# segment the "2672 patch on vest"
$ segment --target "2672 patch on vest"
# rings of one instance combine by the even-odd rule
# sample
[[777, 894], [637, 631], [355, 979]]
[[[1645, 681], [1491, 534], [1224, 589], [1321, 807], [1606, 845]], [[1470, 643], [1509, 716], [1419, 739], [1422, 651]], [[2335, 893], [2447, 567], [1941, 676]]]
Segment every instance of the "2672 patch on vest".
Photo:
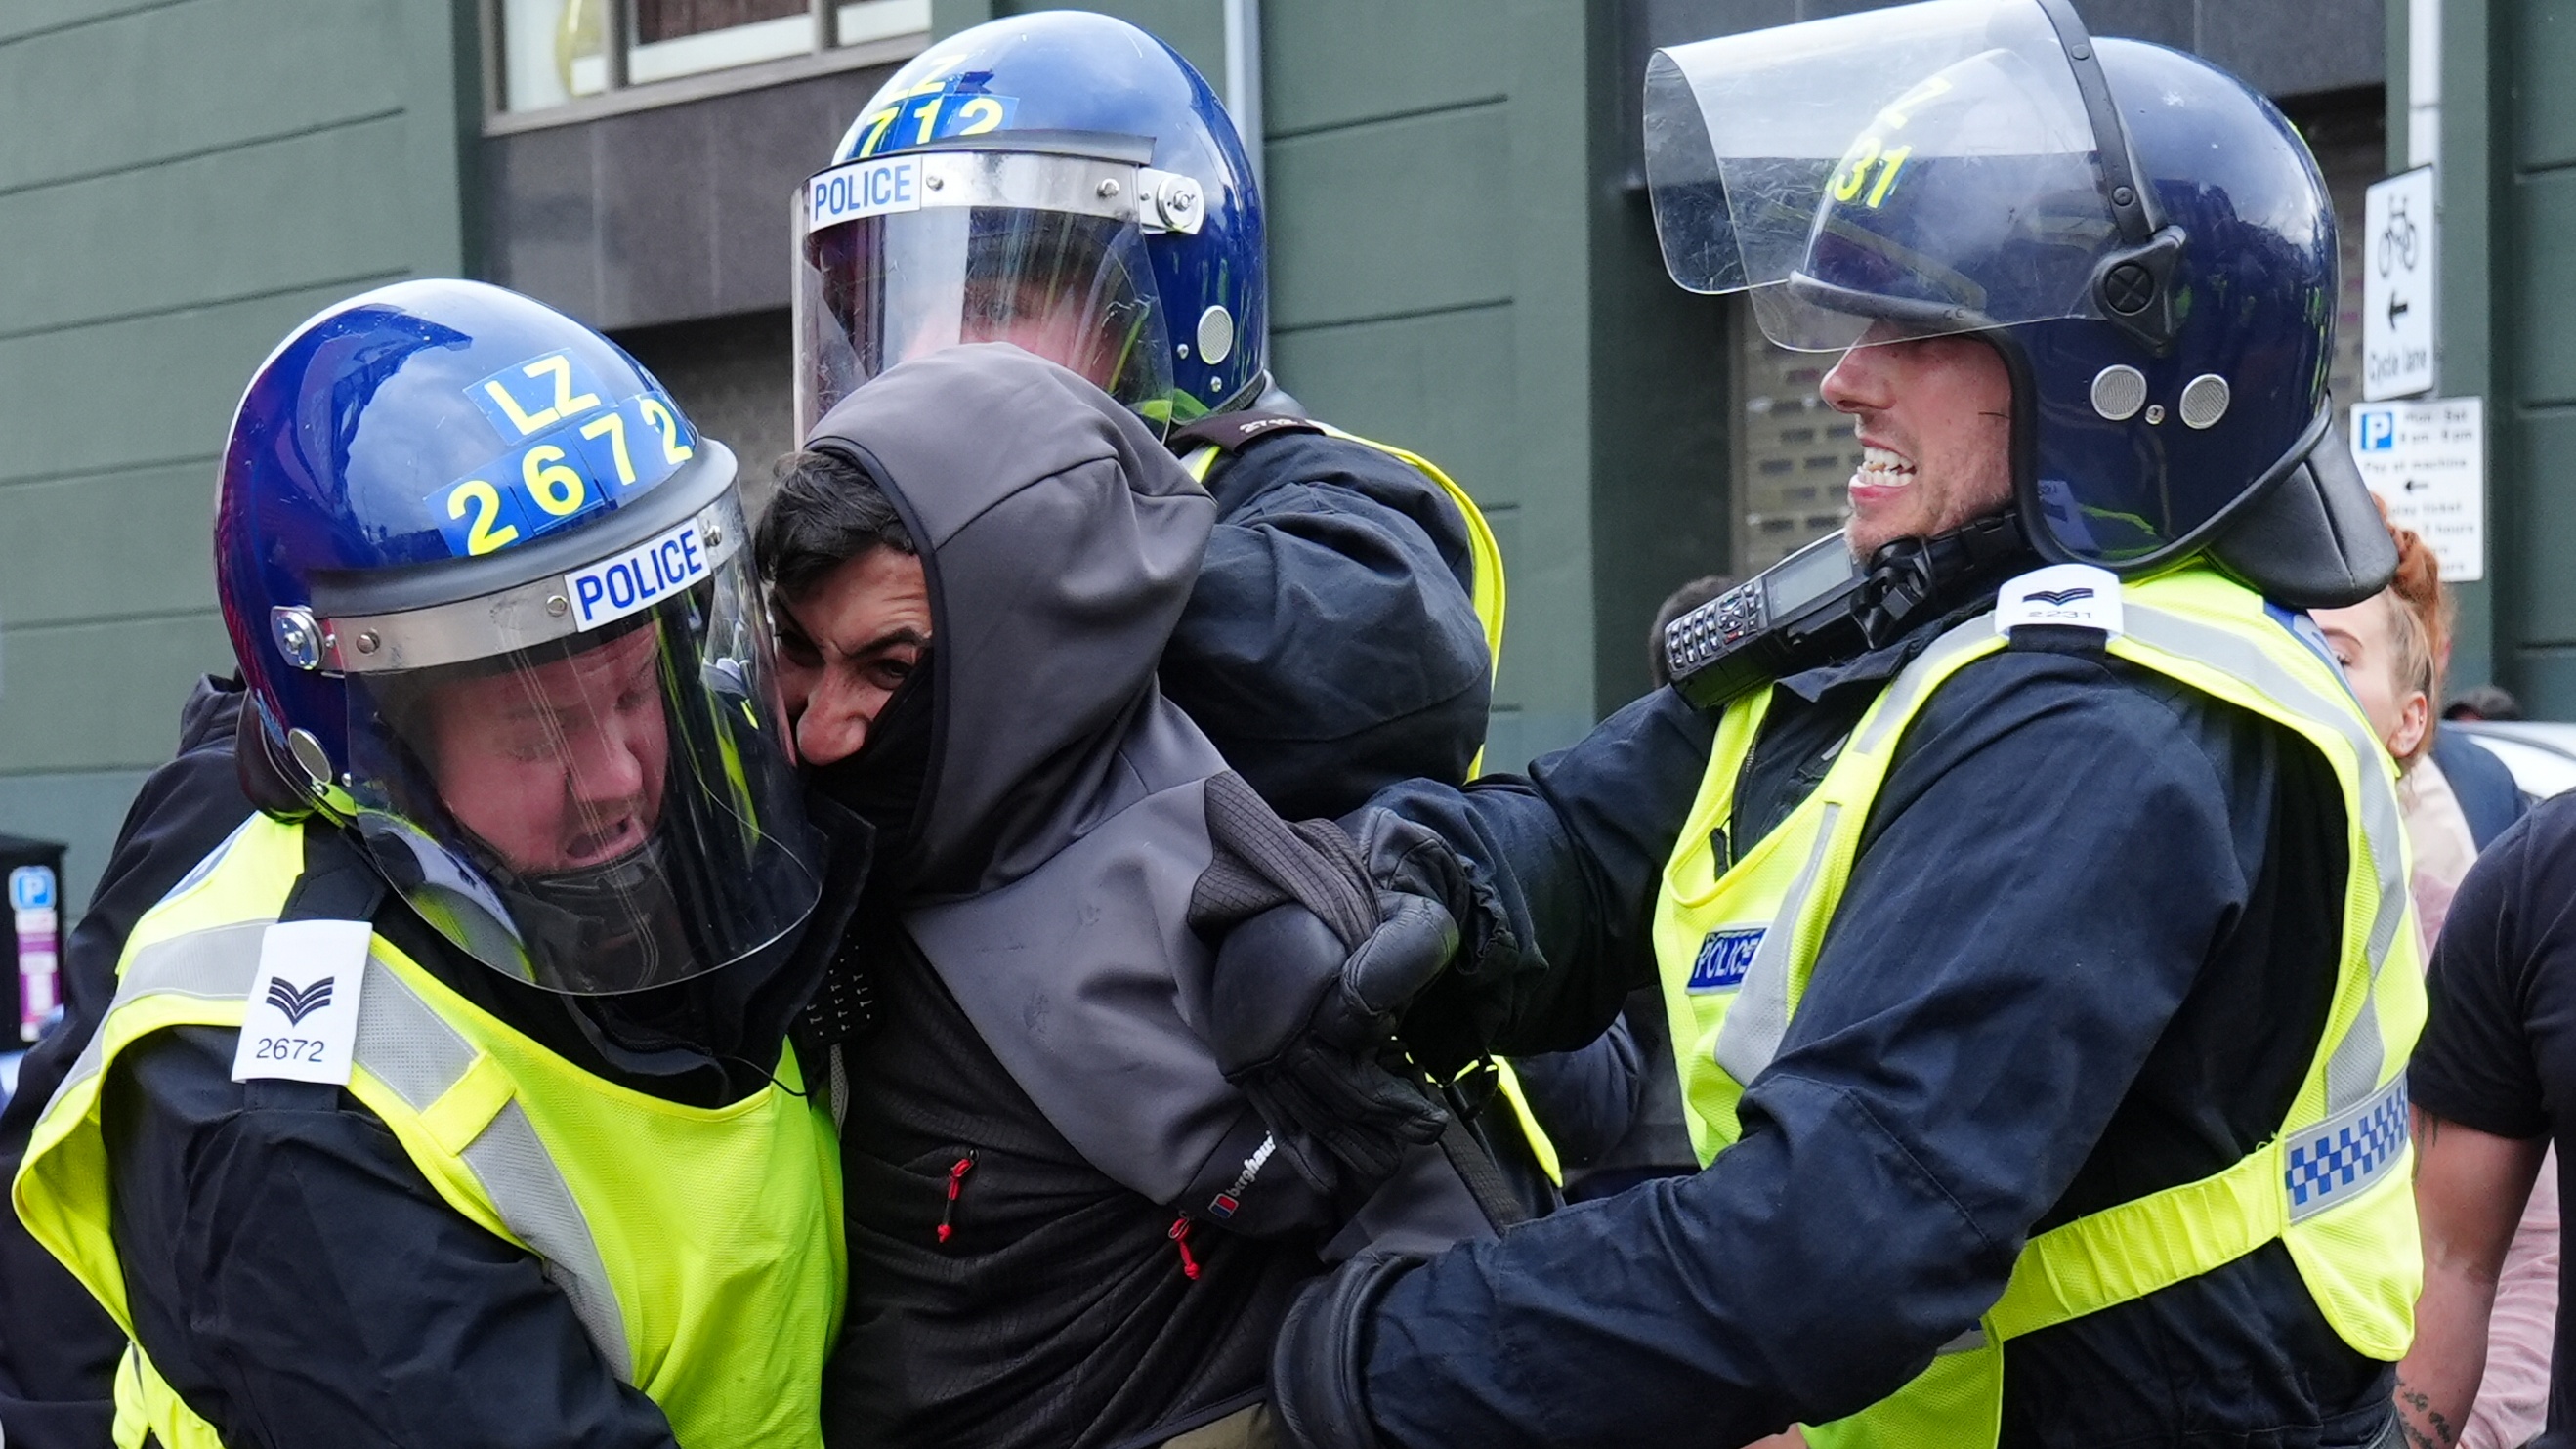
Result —
[[1738, 927], [1713, 930], [1704, 939], [1694, 960], [1686, 989], [1693, 993], [1735, 989], [1741, 985], [1765, 932], [1764, 927]]

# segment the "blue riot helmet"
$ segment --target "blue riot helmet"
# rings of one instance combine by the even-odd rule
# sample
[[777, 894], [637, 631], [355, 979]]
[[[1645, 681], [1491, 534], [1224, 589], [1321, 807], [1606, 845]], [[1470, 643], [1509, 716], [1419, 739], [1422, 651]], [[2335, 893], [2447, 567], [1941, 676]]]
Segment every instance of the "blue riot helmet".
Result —
[[266, 809], [322, 817], [345, 830], [415, 913], [464, 951], [514, 978], [566, 994], [612, 994], [677, 982], [743, 959], [790, 935], [819, 895], [819, 861], [777, 709], [770, 644], [729, 451], [697, 433], [653, 377], [606, 338], [536, 302], [480, 283], [418, 280], [373, 291], [327, 309], [297, 328], [258, 369], [238, 407], [224, 461], [215, 538], [218, 592], [256, 720], [244, 729], [245, 775]]
[[797, 399], [800, 435], [854, 387], [905, 358], [958, 342], [1011, 341], [1083, 374], [1160, 429], [1250, 401], [1266, 387], [1266, 281], [1260, 204], [1241, 142], [1214, 91], [1175, 50], [1129, 23], [1092, 12], [1051, 11], [992, 21], [940, 42], [892, 76], [854, 120], [832, 162], [798, 190]]
[[2201, 552], [2290, 604], [2347, 603], [2377, 590], [2395, 559], [2332, 422], [2326, 390], [2337, 274], [2332, 206], [2308, 149], [2265, 98], [2202, 59], [2136, 41], [2090, 39], [2064, 0], [1937, 0], [1660, 51], [1649, 67], [1647, 156], [1659, 231], [1674, 278], [1698, 292], [1747, 291], [1764, 332], [1787, 347], [1822, 350], [1900, 338], [1974, 332], [2003, 352], [2015, 383], [2015, 486], [2024, 532], [2045, 557], [2135, 572]]

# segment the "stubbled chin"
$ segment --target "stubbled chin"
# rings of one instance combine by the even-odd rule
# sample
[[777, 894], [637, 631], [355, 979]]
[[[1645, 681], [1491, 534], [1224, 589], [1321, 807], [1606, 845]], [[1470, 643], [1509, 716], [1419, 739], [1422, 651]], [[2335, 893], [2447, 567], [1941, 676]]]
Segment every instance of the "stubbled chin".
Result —
[[1852, 515], [1845, 532], [1855, 555], [1864, 559], [1885, 543], [1921, 531], [1914, 516], [1917, 498], [1911, 486], [1864, 485], [1855, 481], [1848, 491]]

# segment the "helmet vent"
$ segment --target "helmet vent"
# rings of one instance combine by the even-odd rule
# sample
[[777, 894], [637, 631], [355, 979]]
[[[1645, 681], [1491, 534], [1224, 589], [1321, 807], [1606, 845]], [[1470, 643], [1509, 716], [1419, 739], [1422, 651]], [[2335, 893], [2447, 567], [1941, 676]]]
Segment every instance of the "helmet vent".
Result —
[[1235, 338], [1235, 327], [1229, 311], [1223, 305], [1212, 305], [1201, 314], [1196, 327], [1196, 339], [1201, 361], [1210, 366], [1222, 363], [1232, 350]]
[[2180, 396], [2178, 411], [2180, 419], [2187, 427], [2197, 430], [2210, 428], [2224, 417], [2231, 402], [2231, 390], [2225, 379], [2217, 374], [2202, 374], [2186, 384]]
[[2146, 401], [2148, 385], [2144, 375], [2136, 368], [2123, 364], [2116, 364], [2099, 371], [2091, 386], [2091, 402], [2096, 412], [2105, 419], [2114, 422], [2124, 422], [2136, 415]]

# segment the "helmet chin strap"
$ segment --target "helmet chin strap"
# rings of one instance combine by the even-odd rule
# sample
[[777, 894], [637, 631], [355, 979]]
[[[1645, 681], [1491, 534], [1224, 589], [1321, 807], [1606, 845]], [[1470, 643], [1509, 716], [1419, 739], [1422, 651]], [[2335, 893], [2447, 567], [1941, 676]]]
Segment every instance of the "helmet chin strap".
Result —
[[2003, 578], [2036, 562], [2015, 508], [2008, 504], [2001, 510], [1930, 538], [1901, 538], [1883, 545], [1871, 556], [1860, 592], [1853, 599], [1852, 612], [1868, 646], [1877, 649], [1895, 641], [1925, 619], [1938, 616]]

